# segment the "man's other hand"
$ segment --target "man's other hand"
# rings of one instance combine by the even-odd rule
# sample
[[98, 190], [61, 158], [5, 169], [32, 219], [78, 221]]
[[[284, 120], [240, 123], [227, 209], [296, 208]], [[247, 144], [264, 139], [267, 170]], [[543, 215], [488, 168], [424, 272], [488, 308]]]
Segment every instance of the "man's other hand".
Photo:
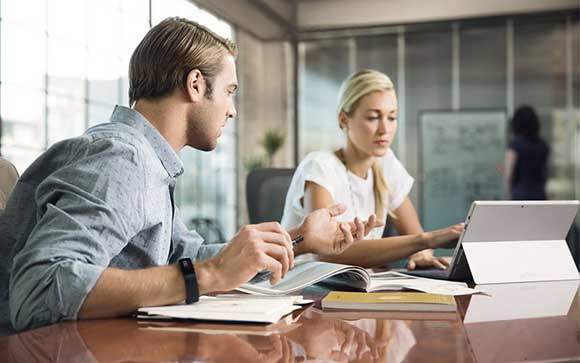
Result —
[[265, 270], [272, 272], [270, 282], [274, 284], [284, 277], [289, 268], [293, 267], [294, 257], [290, 236], [276, 221], [254, 225], [244, 226], [221, 252], [210, 261], [214, 273], [218, 278], [214, 280], [217, 285], [210, 291], [227, 291], [238, 287], [247, 282], [259, 272]]

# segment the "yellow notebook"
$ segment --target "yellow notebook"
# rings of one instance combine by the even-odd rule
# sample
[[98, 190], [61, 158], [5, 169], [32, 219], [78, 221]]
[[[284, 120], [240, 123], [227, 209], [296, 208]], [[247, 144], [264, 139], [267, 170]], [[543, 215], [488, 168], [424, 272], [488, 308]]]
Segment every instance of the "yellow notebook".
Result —
[[396, 292], [374, 293], [346, 292], [334, 291], [328, 294], [322, 301], [323, 309], [367, 310], [404, 311], [456, 311], [456, 304], [453, 296], [416, 292]]

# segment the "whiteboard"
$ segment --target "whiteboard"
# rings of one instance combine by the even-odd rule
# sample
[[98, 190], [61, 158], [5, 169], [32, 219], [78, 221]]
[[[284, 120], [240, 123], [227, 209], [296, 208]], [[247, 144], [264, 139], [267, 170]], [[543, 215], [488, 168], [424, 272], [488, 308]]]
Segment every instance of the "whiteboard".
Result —
[[504, 110], [466, 110], [462, 111], [425, 111], [420, 114], [420, 165], [422, 180], [421, 202], [423, 225], [426, 230], [441, 228], [451, 224], [464, 221], [471, 204], [475, 200], [497, 200], [504, 199], [505, 194], [501, 175], [497, 168], [503, 164], [506, 146], [507, 116]]

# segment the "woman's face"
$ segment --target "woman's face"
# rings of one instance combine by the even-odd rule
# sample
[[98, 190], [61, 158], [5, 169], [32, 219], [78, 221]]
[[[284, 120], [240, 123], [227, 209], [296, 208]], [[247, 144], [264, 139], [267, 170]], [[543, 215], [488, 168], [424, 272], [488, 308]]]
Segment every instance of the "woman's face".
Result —
[[350, 116], [341, 112], [341, 126], [347, 131], [348, 142], [352, 145], [360, 152], [376, 157], [384, 156], [393, 141], [397, 127], [397, 100], [395, 90], [386, 90], [384, 91], [376, 91], [368, 94], [361, 98]]

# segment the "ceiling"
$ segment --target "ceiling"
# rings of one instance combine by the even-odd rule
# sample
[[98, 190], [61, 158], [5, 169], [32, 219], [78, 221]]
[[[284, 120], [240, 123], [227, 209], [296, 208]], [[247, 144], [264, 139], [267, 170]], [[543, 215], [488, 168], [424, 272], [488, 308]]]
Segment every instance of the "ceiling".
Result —
[[194, 0], [195, 2], [257, 37], [264, 40], [277, 39], [287, 39], [304, 32], [377, 26], [413, 24], [448, 20], [543, 12], [580, 8], [580, 2], [575, 0], [405, 0]]

